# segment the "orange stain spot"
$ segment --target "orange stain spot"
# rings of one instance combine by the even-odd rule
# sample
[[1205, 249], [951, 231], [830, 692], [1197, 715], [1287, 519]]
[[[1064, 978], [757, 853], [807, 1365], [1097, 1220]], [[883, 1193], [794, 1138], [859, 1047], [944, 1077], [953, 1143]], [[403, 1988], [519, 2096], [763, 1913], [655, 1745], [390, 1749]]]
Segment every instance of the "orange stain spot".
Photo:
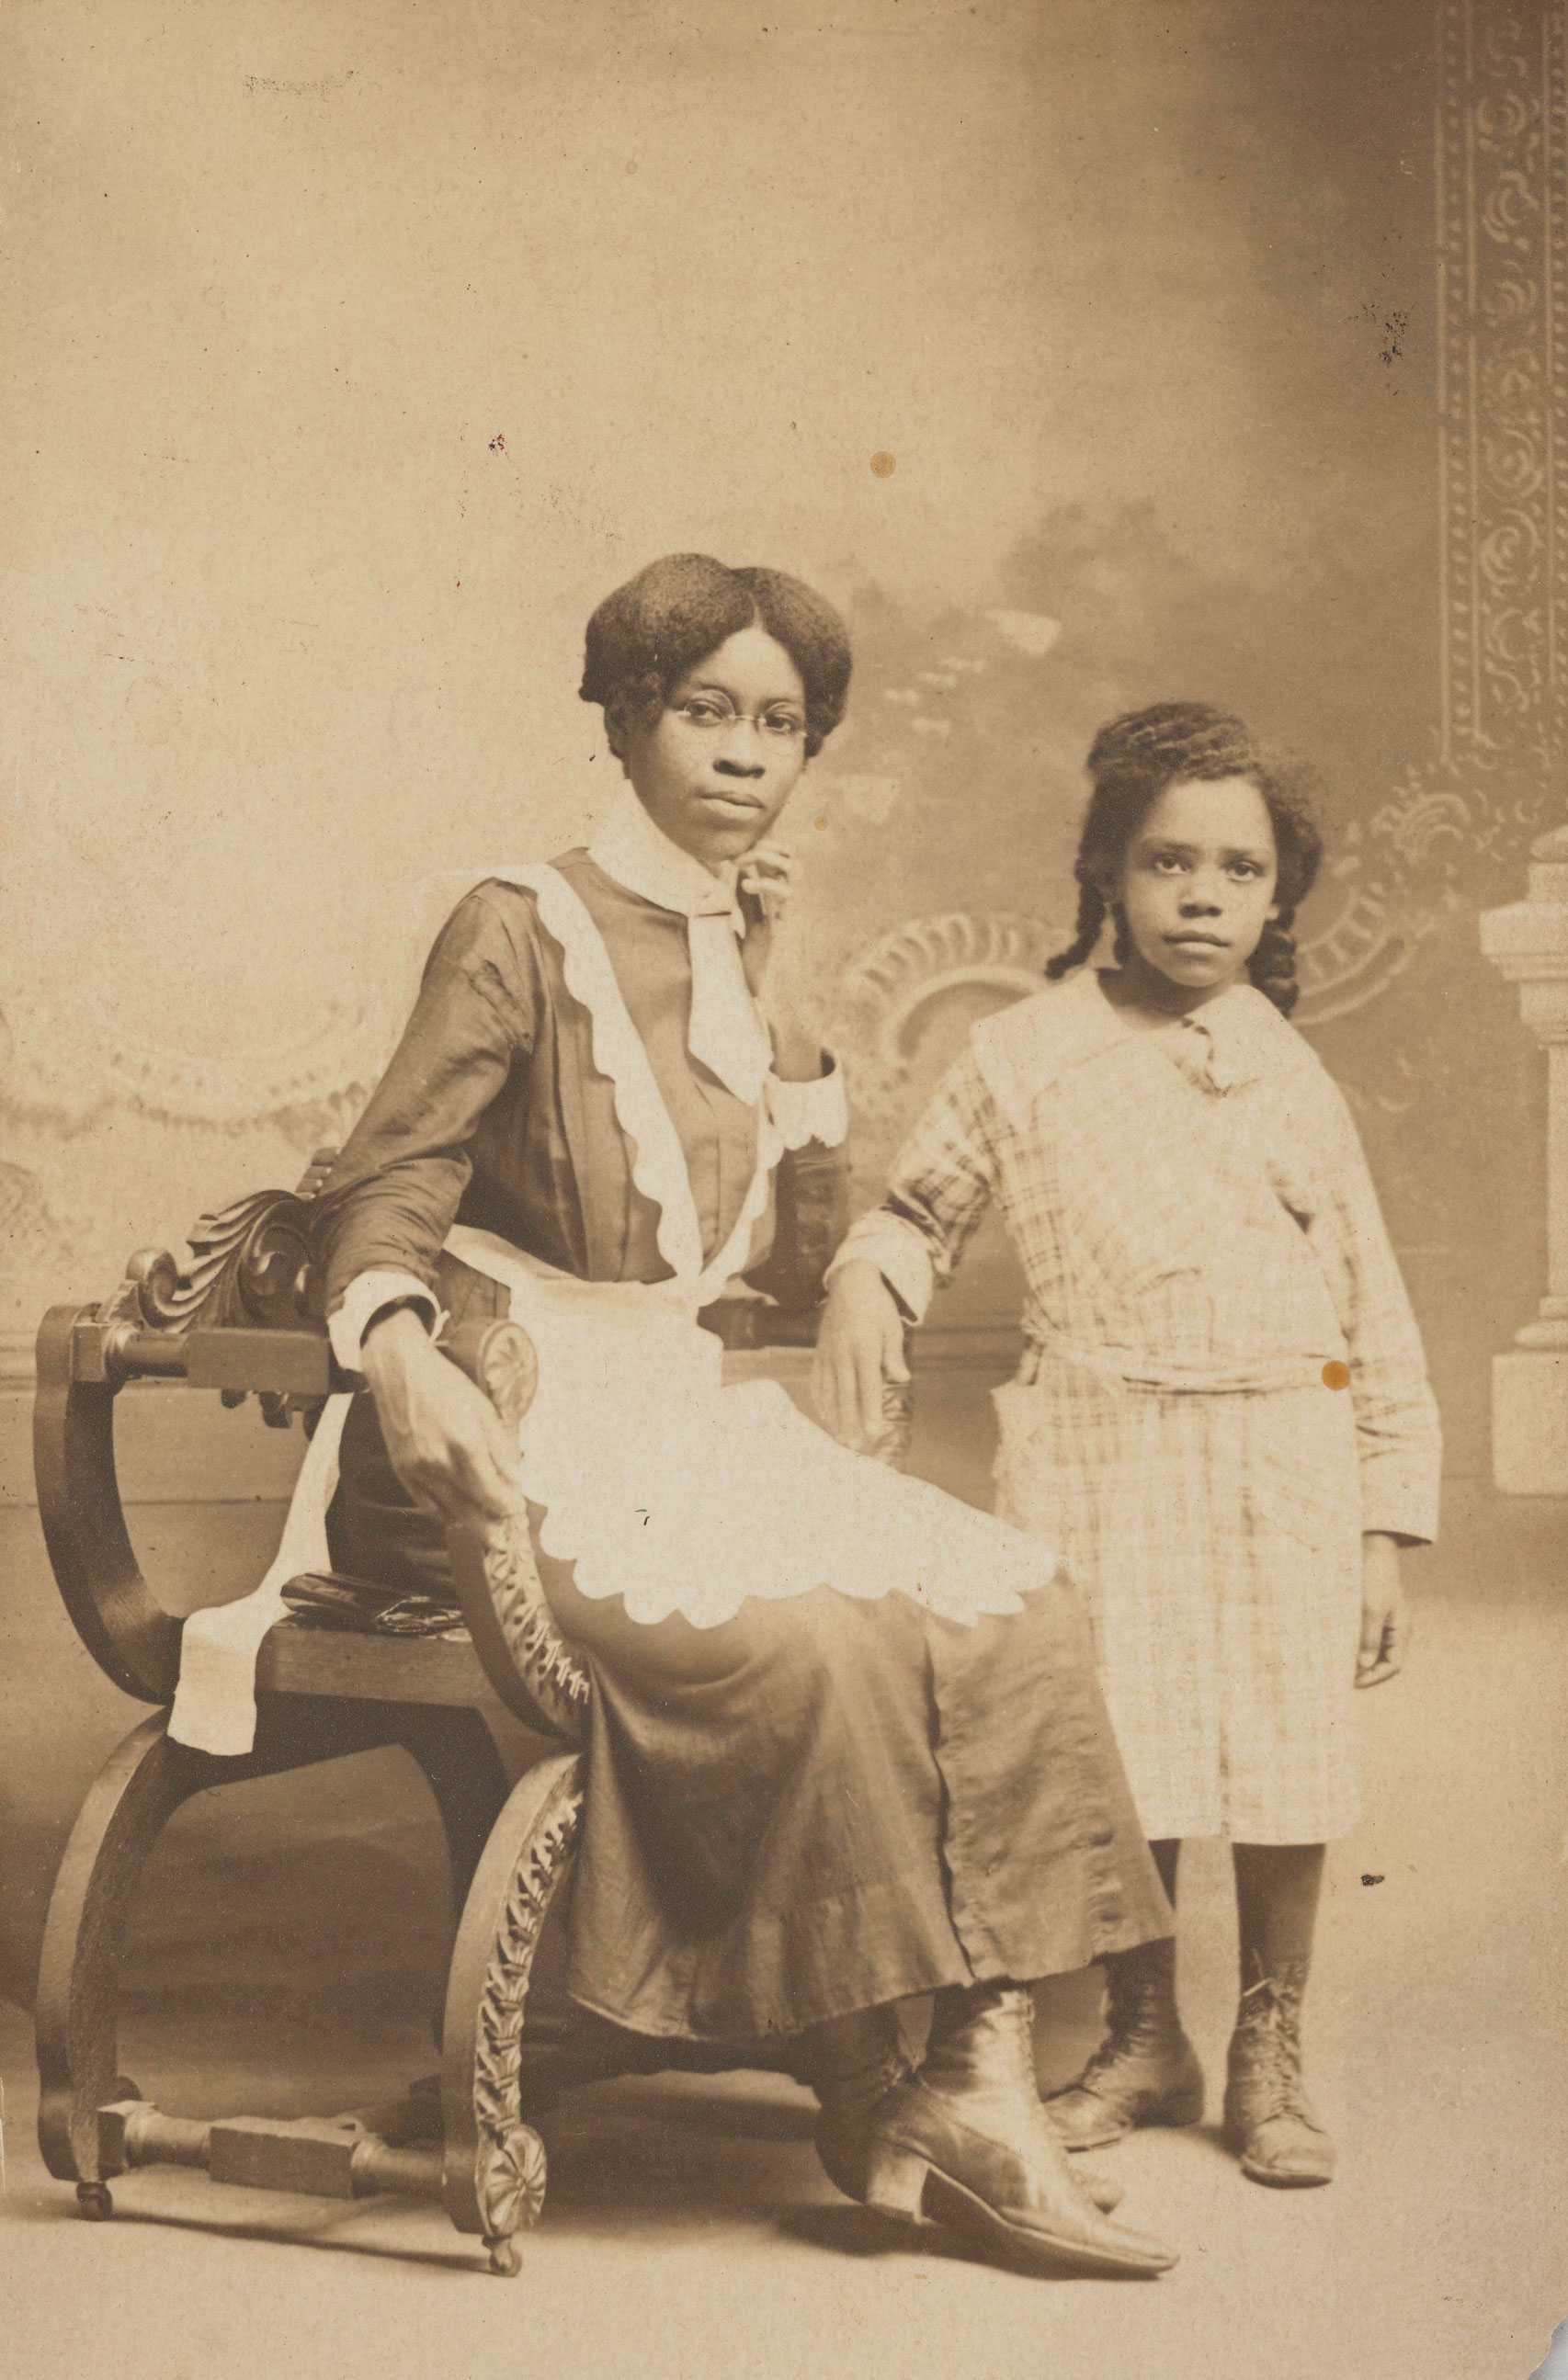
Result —
[[820, 831], [826, 831], [828, 824], [828, 819], [826, 813], [819, 813], [816, 817], [814, 822], [816, 828]]
[[870, 457], [870, 468], [875, 476], [884, 479], [892, 475], [895, 468], [895, 458], [893, 454], [884, 450], [879, 450]]
[[1349, 1366], [1342, 1361], [1333, 1358], [1323, 1365], [1321, 1376], [1324, 1385], [1331, 1390], [1344, 1390], [1349, 1387], [1351, 1376]]

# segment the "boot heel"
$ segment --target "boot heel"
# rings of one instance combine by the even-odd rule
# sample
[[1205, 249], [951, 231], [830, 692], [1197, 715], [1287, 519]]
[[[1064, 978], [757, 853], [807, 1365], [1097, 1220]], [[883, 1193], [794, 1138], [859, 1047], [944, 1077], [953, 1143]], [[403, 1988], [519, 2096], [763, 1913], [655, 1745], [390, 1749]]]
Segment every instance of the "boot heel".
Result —
[[1149, 2123], [1167, 2127], [1184, 2127], [1197, 2123], [1203, 2116], [1205, 2095], [1204, 2085], [1200, 2082], [1166, 2095], [1144, 2120]]
[[928, 2160], [917, 2152], [889, 2142], [878, 2142], [872, 2146], [869, 2159], [865, 2204], [878, 2214], [917, 2223], [920, 2222], [925, 2185], [930, 2169]]

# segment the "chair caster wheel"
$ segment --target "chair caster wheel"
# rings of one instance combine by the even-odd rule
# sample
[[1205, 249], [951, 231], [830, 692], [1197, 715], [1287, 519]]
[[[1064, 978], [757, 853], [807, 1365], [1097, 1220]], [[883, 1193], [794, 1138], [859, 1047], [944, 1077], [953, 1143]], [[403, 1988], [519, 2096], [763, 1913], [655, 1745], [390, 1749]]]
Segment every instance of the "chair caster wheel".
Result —
[[107, 2220], [113, 2216], [114, 2206], [111, 2192], [105, 2184], [95, 2180], [77, 2184], [77, 2196], [79, 2214], [82, 2219], [94, 2222]]
[[493, 2275], [504, 2277], [515, 2277], [520, 2273], [522, 2261], [520, 2252], [513, 2237], [505, 2236], [487, 2240], [485, 2243], [488, 2252], [489, 2268]]

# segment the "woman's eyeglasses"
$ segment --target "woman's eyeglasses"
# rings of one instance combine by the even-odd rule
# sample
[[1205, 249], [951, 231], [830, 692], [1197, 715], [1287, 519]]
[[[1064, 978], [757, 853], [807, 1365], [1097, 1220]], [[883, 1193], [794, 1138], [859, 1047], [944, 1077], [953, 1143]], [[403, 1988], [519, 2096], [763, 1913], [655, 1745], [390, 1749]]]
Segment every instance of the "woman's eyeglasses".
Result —
[[806, 734], [806, 722], [796, 713], [785, 708], [772, 707], [756, 714], [740, 711], [723, 696], [702, 694], [666, 707], [698, 733], [712, 735], [727, 733], [738, 722], [751, 723], [765, 736], [784, 742], [796, 741]]

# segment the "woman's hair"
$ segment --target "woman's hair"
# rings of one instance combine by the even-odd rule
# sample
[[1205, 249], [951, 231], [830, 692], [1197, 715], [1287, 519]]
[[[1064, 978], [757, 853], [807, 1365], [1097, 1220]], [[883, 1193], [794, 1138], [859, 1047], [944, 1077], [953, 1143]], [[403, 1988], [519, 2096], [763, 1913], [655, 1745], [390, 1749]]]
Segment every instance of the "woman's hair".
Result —
[[[1316, 783], [1309, 770], [1266, 756], [1242, 720], [1205, 703], [1168, 702], [1120, 716], [1099, 731], [1087, 760], [1092, 789], [1074, 871], [1080, 892], [1074, 941], [1046, 965], [1046, 977], [1056, 979], [1091, 956], [1108, 912], [1116, 914], [1100, 886], [1118, 874], [1128, 848], [1158, 796], [1173, 782], [1242, 777], [1256, 786], [1269, 811], [1277, 850], [1276, 917], [1268, 923], [1247, 966], [1251, 981], [1287, 1016], [1298, 1000], [1293, 921], [1318, 875], [1323, 847], [1310, 801]], [[1116, 952], [1119, 964], [1128, 955], [1125, 923], [1118, 913]]]
[[626, 724], [651, 725], [673, 689], [691, 668], [737, 631], [759, 625], [788, 652], [801, 676], [806, 698], [808, 758], [814, 755], [842, 718], [851, 671], [850, 644], [845, 623], [830, 604], [800, 581], [774, 569], [728, 566], [705, 554], [667, 555], [647, 566], [600, 603], [588, 624], [581, 699], [602, 706], [614, 746]]

